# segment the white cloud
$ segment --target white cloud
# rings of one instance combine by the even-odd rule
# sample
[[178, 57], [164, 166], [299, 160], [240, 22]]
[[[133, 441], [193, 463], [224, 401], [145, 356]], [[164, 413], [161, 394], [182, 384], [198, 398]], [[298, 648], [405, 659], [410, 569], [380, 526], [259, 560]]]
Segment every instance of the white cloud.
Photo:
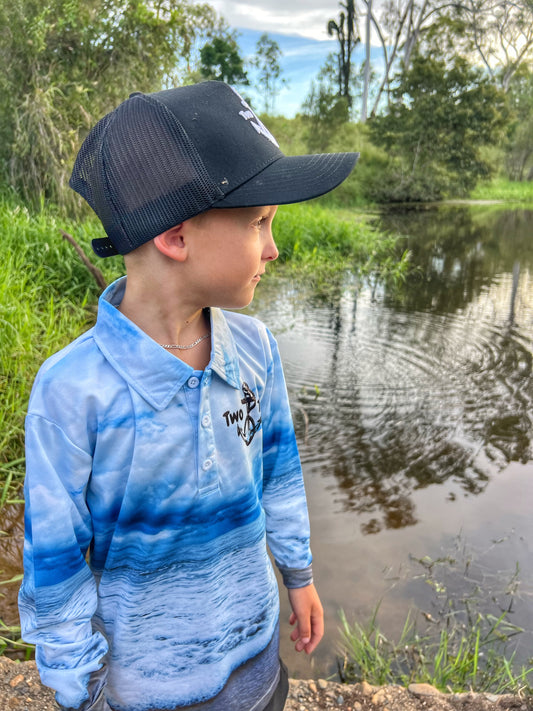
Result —
[[210, 0], [209, 4], [213, 6], [217, 12], [223, 16], [231, 27], [253, 29], [266, 32], [279, 32], [321, 40], [327, 39], [327, 21], [338, 14], [338, 4], [321, 0], [262, 0], [258, 2], [234, 2], [230, 0]]

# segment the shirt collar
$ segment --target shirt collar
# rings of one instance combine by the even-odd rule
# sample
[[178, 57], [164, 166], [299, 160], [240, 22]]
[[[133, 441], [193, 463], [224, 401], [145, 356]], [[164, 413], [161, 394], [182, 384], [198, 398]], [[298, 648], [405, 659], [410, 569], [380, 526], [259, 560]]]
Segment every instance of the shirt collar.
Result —
[[[164, 409], [193, 373], [193, 368], [165, 350], [118, 310], [123, 297], [126, 285], [126, 276], [109, 285], [99, 299], [98, 316], [94, 332], [95, 342], [112, 367], [153, 407], [158, 410]], [[236, 344], [223, 312], [217, 308], [211, 308], [211, 358], [205, 372], [211, 370], [231, 386], [238, 389], [240, 384], [239, 362]]]

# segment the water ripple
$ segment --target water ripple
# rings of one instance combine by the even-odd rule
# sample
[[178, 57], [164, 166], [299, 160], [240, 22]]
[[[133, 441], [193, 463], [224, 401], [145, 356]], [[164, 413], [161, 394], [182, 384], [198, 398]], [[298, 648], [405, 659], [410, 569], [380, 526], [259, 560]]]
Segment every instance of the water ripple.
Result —
[[531, 457], [533, 386], [530, 332], [507, 321], [498, 305], [497, 293], [506, 280], [500, 279], [467, 308], [450, 313], [433, 313], [429, 311], [399, 312], [363, 293], [356, 298], [345, 293], [342, 303], [305, 312], [305, 317], [295, 308], [292, 318], [293, 327], [280, 337], [304, 464], [319, 467], [335, 477], [341, 493], [339, 500], [344, 508], [363, 512], [382, 510], [385, 527], [415, 524], [416, 518], [408, 503], [411, 490], [453, 480], [467, 495], [482, 492], [491, 476], [510, 461], [528, 461]]

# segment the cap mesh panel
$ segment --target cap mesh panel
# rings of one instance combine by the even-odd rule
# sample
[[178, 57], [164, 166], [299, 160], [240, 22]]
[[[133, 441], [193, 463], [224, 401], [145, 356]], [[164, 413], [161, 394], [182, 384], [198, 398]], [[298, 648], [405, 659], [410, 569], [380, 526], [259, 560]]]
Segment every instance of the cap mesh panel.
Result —
[[99, 216], [108, 235], [119, 252], [124, 254], [178, 223], [210, 208], [223, 194], [219, 187], [211, 180], [197, 151], [174, 115], [163, 105], [150, 97], [140, 95], [129, 99], [97, 124], [86, 139], [78, 155], [71, 180], [71, 186], [84, 197]]

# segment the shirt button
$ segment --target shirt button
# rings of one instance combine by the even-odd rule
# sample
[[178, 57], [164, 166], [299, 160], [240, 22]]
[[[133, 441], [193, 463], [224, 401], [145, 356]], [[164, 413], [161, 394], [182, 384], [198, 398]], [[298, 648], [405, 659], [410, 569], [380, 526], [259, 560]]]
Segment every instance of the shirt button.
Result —
[[203, 463], [202, 467], [204, 471], [208, 471], [213, 465], [213, 461], [210, 459], [206, 459]]
[[211, 421], [211, 419], [209, 415], [204, 415], [201, 420], [202, 424], [204, 427], [208, 427], [210, 425]]
[[192, 389], [197, 388], [200, 382], [198, 378], [195, 376], [193, 376], [188, 379], [188, 387]]

